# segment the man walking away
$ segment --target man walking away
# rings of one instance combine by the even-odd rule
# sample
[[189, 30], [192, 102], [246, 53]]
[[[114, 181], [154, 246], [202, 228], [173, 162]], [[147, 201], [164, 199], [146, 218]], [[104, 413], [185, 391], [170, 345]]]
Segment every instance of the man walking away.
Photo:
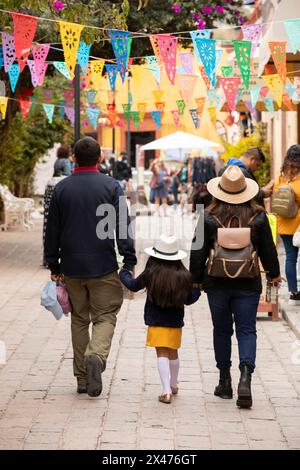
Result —
[[[243, 173], [245, 177], [249, 178], [257, 182], [254, 172], [258, 170], [262, 165], [265, 161], [265, 156], [261, 149], [257, 147], [255, 147], [247, 150], [243, 156], [238, 159], [236, 158], [230, 158], [227, 163], [227, 167], [226, 168], [222, 168], [219, 173], [221, 177], [225, 170], [229, 166], [233, 165], [235, 166], [239, 166]], [[260, 189], [255, 199], [259, 204], [264, 206], [264, 199], [271, 196], [274, 183], [271, 180], [267, 185]]]
[[[124, 258], [124, 265], [131, 270], [136, 263], [136, 257], [129, 225], [129, 218], [125, 199], [120, 198], [123, 194], [118, 183], [110, 177], [99, 173], [97, 166], [100, 160], [100, 147], [96, 140], [86, 137], [76, 143], [73, 157], [78, 166], [72, 175], [61, 182], [55, 187], [50, 206], [45, 241], [45, 256], [51, 272], [52, 281], [64, 277], [72, 305], [71, 328], [74, 356], [73, 367], [78, 386], [77, 393], [87, 393], [91, 396], [99, 396], [102, 390], [101, 374], [105, 369], [107, 360], [116, 323], [116, 318], [123, 301], [122, 287], [117, 273], [118, 267], [115, 250], [115, 238], [117, 243], [119, 252]], [[91, 339], [89, 335], [89, 325], [91, 321], [93, 325]]]

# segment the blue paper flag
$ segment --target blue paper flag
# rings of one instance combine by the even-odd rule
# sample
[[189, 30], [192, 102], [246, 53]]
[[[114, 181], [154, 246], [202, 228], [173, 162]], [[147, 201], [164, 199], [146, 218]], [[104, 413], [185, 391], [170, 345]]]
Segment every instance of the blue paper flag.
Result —
[[19, 64], [12, 64], [8, 72], [12, 92], [15, 92], [16, 87], [20, 74], [20, 69]]
[[0, 70], [3, 64], [4, 64], [4, 60], [3, 53], [2, 45], [0, 45]]
[[97, 94], [97, 91], [92, 89], [91, 90], [87, 90], [85, 93], [85, 95], [87, 99], [89, 104], [92, 104], [94, 101]]
[[91, 45], [86, 44], [84, 41], [80, 41], [80, 44], [78, 50], [77, 56], [77, 60], [81, 68], [83, 74], [85, 75], [87, 71], [89, 61], [89, 57], [90, 53]]
[[265, 105], [267, 109], [267, 111], [269, 111], [274, 117], [275, 113], [273, 101], [273, 99], [269, 97], [267, 97], [263, 99]]
[[161, 69], [158, 63], [157, 58], [156, 56], [147, 56], [146, 59], [146, 63], [147, 61], [148, 68], [153, 74], [159, 86], [160, 83], [161, 77]]
[[291, 51], [295, 54], [299, 48], [300, 46], [300, 20], [298, 19], [291, 19], [285, 21], [284, 24], [291, 48]]
[[260, 94], [260, 87], [258, 86], [256, 86], [250, 89], [251, 101], [252, 107], [255, 108], [257, 102]]
[[216, 48], [216, 65], [215, 69], [217, 70], [218, 67], [222, 59], [223, 53], [223, 49], [218, 48], [217, 50]]
[[290, 98], [292, 98], [292, 96], [293, 96], [296, 89], [297, 88], [291, 85], [292, 84], [287, 84], [285, 87], [286, 91], [287, 91]]
[[49, 123], [52, 123], [54, 111], [55, 105], [46, 103], [45, 103], [42, 105], [46, 115]]
[[198, 129], [199, 125], [199, 117], [197, 108], [193, 109], [191, 109], [189, 110], [195, 127], [195, 129]]
[[88, 119], [93, 126], [96, 131], [97, 128], [99, 113], [99, 109], [97, 108], [88, 108], [87, 106], [86, 110], [88, 118]]
[[161, 111], [157, 110], [151, 112], [151, 115], [157, 127], [160, 128], [161, 126], [162, 115]]
[[68, 79], [71, 79], [71, 76], [69, 71], [67, 67], [65, 62], [61, 61], [54, 61], [53, 64], [56, 69], [64, 76]]
[[122, 82], [124, 83], [130, 51], [132, 37], [131, 39], [129, 31], [113, 30], [109, 29], [109, 33], [112, 45], [117, 62], [119, 66], [120, 76], [121, 74]]
[[65, 100], [59, 100], [58, 103], [60, 105], [59, 110], [59, 114], [61, 119], [63, 119], [65, 114], [65, 107], [66, 103]]
[[115, 64], [107, 64], [105, 65], [108, 75], [108, 77], [110, 85], [111, 91], [115, 91], [115, 86], [117, 75], [119, 71], [119, 65]]
[[206, 74], [210, 81], [213, 88], [215, 86], [216, 76], [216, 41], [212, 39], [208, 39], [196, 38], [196, 45], [198, 49], [200, 58], [203, 64]]
[[190, 31], [190, 35], [192, 39], [194, 48], [194, 50], [197, 62], [200, 62], [200, 57], [196, 42], [196, 38], [209, 39], [211, 34], [211, 30], [206, 29], [202, 30]]

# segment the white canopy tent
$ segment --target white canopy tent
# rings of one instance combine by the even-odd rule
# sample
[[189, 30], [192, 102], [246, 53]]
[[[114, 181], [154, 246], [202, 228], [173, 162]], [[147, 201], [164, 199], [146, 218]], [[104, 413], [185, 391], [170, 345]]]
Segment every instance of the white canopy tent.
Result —
[[158, 139], [147, 144], [142, 147], [142, 150], [171, 150], [178, 151], [179, 156], [181, 159], [184, 155], [186, 150], [195, 150], [199, 149], [205, 151], [209, 149], [219, 149], [221, 152], [224, 148], [219, 144], [215, 142], [199, 137], [193, 134], [186, 133], [181, 131], [179, 131]]

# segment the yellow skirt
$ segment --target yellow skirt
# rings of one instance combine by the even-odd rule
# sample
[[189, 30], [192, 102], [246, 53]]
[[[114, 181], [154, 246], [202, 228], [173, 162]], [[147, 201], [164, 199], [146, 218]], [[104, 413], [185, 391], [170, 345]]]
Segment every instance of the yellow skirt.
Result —
[[153, 347], [164, 347], [172, 349], [179, 349], [181, 345], [182, 328], [175, 328], [152, 326], [148, 326], [146, 345]]

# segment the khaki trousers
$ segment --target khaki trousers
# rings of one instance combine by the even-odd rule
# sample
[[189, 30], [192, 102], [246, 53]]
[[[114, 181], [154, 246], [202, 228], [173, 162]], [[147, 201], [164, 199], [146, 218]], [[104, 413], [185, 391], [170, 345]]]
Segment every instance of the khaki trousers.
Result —
[[[74, 375], [77, 379], [79, 383], [85, 383], [86, 379], [86, 373], [84, 360], [86, 355], [95, 354], [100, 358], [102, 371], [105, 370], [107, 358], [109, 354], [112, 339], [117, 319], [117, 315], [121, 307], [123, 300], [123, 289], [117, 271], [101, 277], [93, 279], [80, 279], [65, 277], [65, 281], [72, 306], [71, 323], [72, 342], [74, 355], [73, 365]], [[89, 325], [92, 321], [92, 333], [90, 338], [89, 329]]]

